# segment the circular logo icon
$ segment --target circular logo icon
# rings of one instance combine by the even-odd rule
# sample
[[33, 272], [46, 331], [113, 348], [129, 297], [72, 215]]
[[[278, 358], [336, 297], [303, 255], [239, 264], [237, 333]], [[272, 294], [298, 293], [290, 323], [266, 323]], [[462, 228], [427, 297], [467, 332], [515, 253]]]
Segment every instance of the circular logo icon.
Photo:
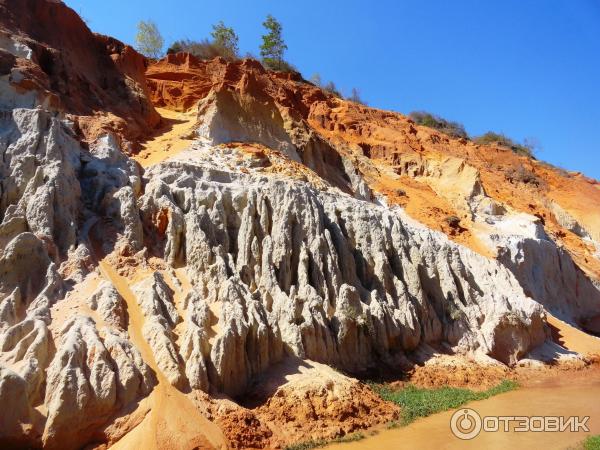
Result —
[[482, 428], [482, 420], [479, 414], [475, 411], [466, 407], [465, 409], [459, 409], [452, 415], [450, 425], [452, 433], [461, 440], [469, 440], [475, 438], [480, 432]]

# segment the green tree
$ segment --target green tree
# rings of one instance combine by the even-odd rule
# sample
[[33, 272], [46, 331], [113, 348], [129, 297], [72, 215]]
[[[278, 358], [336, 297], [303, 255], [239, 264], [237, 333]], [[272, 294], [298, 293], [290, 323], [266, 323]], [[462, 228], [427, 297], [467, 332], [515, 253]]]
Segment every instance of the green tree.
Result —
[[140, 53], [152, 58], [156, 58], [161, 57], [164, 41], [155, 23], [151, 21], [140, 21], [137, 26], [138, 31], [135, 37], [136, 47]]
[[233, 29], [234, 28], [226, 27], [224, 23], [221, 21], [213, 26], [213, 30], [211, 33], [214, 45], [219, 48], [224, 56], [229, 59], [237, 59], [239, 50], [238, 47], [239, 38]]
[[284, 65], [283, 55], [288, 46], [284, 42], [282, 35], [282, 26], [272, 15], [268, 15], [263, 25], [268, 33], [262, 36], [263, 43], [260, 47], [260, 51], [263, 61], [268, 68], [275, 70], [281, 70]]

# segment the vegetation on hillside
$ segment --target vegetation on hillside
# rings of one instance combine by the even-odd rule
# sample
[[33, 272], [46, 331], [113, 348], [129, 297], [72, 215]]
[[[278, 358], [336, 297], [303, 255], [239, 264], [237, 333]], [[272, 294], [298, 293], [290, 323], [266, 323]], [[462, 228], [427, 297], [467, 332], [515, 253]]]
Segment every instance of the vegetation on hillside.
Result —
[[206, 60], [212, 59], [219, 56], [226, 57], [221, 53], [221, 49], [212, 42], [207, 39], [200, 41], [195, 41], [187, 39], [184, 39], [173, 42], [167, 51], [167, 54], [183, 52], [190, 53], [199, 59]]
[[459, 138], [463, 138], [467, 139], [468, 135], [463, 125], [457, 122], [449, 121], [443, 118], [425, 111], [414, 111], [409, 114], [409, 117], [418, 125], [420, 125], [435, 129], [452, 137]]
[[362, 98], [358, 89], [353, 87], [351, 93], [351, 94], [347, 99], [347, 100], [364, 105], [368, 105], [367, 104]]
[[[498, 133], [490, 131], [480, 136], [471, 138], [466, 131], [464, 125], [458, 122], [448, 120], [427, 111], [414, 111], [408, 114], [415, 124], [432, 128], [453, 138], [472, 139], [474, 143], [482, 145], [496, 145], [510, 149], [517, 154], [532, 158], [534, 150], [540, 146], [534, 140], [528, 138], [522, 143], [517, 142], [502, 133]], [[220, 56], [231, 61], [239, 58], [239, 38], [233, 28], [226, 26], [222, 21], [214, 25], [211, 34], [212, 40], [205, 39], [200, 41], [184, 39], [173, 42], [166, 53], [188, 52], [200, 59], [207, 60]], [[283, 26], [272, 15], [268, 15], [263, 24], [266, 32], [262, 37], [262, 43], [260, 47], [260, 54], [263, 65], [270, 70], [288, 72], [297, 72], [296, 68], [284, 59], [285, 52], [288, 48], [283, 38]], [[138, 25], [138, 33], [136, 37], [137, 48], [144, 54], [155, 58], [161, 55], [163, 40], [155, 23], [142, 21]], [[315, 85], [339, 98], [344, 98], [341, 92], [333, 81], [323, 83], [319, 74], [315, 74], [309, 81]], [[346, 99], [353, 102], [366, 105], [357, 88], [353, 88], [351, 94]], [[517, 178], [522, 174], [516, 174]]]
[[522, 144], [520, 144], [503, 134], [490, 131], [473, 139], [475, 143], [482, 145], [489, 145], [493, 144], [508, 148], [514, 152], [523, 156], [532, 157], [534, 149], [537, 145], [531, 140], [527, 140]]
[[281, 71], [285, 69], [286, 65], [283, 57], [285, 52], [288, 48], [283, 39], [282, 30], [282, 26], [272, 15], [268, 15], [263, 25], [267, 32], [262, 37], [262, 43], [260, 47], [260, 52], [263, 63], [268, 69]]
[[365, 435], [362, 433], [354, 433], [329, 440], [320, 439], [316, 440], [310, 440], [298, 443], [285, 447], [285, 450], [309, 450], [324, 447], [331, 444], [336, 443], [345, 443], [358, 441], [364, 439]]
[[320, 74], [316, 73], [308, 80], [316, 86], [340, 98], [344, 98], [333, 81], [330, 81], [326, 83], [323, 83]]
[[230, 60], [237, 59], [239, 51], [238, 46], [239, 38], [232, 27], [226, 27], [222, 20], [218, 23], [213, 26], [213, 30], [211, 33], [213, 40], [213, 45], [217, 47], [225, 58]]
[[187, 52], [202, 60], [208, 60], [219, 56], [231, 61], [239, 58], [239, 51], [238, 46], [239, 38], [233, 29], [234, 28], [226, 27], [222, 21], [217, 24], [213, 25], [213, 30], [211, 33], [212, 40], [204, 39], [201, 41], [196, 41], [188, 39], [184, 39], [173, 42], [167, 51], [167, 54], [182, 52]]
[[[323, 83], [320, 74], [316, 73], [310, 78], [309, 82], [332, 94], [339, 98], [344, 98], [341, 92], [333, 81], [330, 81], [326, 83]], [[366, 105], [366, 102], [361, 98], [359, 90], [356, 88], [352, 88], [351, 95], [346, 98], [348, 100], [357, 103], [361, 104]]]
[[425, 126], [436, 130], [455, 138], [472, 139], [476, 144], [485, 145], [496, 145], [507, 148], [518, 154], [532, 158], [534, 150], [540, 146], [535, 139], [530, 138], [525, 140], [522, 144], [517, 142], [503, 134], [490, 131], [480, 136], [471, 138], [466, 131], [464, 126], [460, 123], [447, 120], [434, 114], [424, 111], [413, 111], [408, 116], [418, 125]]

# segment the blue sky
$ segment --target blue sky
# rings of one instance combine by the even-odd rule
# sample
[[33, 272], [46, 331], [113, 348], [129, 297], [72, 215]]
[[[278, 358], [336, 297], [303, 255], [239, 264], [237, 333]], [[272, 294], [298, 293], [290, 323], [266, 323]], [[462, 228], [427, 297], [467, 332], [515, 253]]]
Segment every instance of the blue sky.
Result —
[[241, 51], [257, 54], [264, 17], [270, 13], [280, 20], [289, 49], [286, 56], [307, 78], [318, 71], [323, 81], [333, 80], [345, 95], [356, 87], [371, 106], [407, 113], [414, 110], [426, 110], [463, 123], [470, 134], [477, 135], [489, 130], [503, 132], [518, 141], [534, 136], [544, 147], [536, 154], [539, 158], [570, 170], [578, 170], [600, 180], [600, 0], [429, 0], [425, 1], [383, 0], [372, 2], [348, 0], [306, 0], [302, 2], [286, 0], [162, 0], [66, 0], [67, 4], [84, 16], [92, 30], [132, 43], [137, 21], [150, 19], [156, 22], [167, 43], [180, 38], [201, 39], [209, 36], [212, 24], [222, 20], [239, 34]]

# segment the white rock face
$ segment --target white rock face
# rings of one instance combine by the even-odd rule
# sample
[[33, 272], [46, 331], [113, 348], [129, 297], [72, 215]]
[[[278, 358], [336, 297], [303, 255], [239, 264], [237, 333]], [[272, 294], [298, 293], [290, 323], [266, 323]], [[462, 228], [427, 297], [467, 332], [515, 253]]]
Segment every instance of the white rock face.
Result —
[[211, 327], [219, 320], [211, 311], [207, 302], [199, 291], [195, 289], [186, 299], [186, 330], [181, 347], [181, 355], [185, 363], [185, 374], [191, 388], [206, 391], [209, 389], [209, 383], [206, 362], [210, 360], [210, 344], [211, 332]]
[[513, 236], [505, 239], [497, 259], [513, 272], [525, 290], [527, 294], [541, 303], [553, 314], [565, 321], [571, 323], [600, 314], [600, 290], [573, 261], [570, 255], [563, 249], [558, 247], [551, 241], [540, 239], [530, 239]]
[[97, 311], [100, 315], [104, 322], [108, 324], [117, 330], [127, 330], [126, 306], [121, 296], [111, 283], [104, 281], [88, 300], [89, 305], [91, 309]]
[[[91, 307], [97, 311], [106, 324], [100, 331], [91, 318], [75, 313], [55, 336], [48, 328], [55, 321], [50, 308], [63, 299], [69, 285], [82, 279], [89, 267], [90, 252], [87, 247], [88, 219], [95, 217], [99, 224], [93, 232], [111, 236], [105, 231], [108, 226], [117, 229], [134, 249], [141, 245], [142, 231], [134, 192], [139, 192], [140, 184], [135, 163], [122, 155], [117, 146], [104, 145], [111, 150], [87, 155], [55, 114], [41, 109], [12, 109], [0, 112], [0, 402], [11, 410], [0, 427], [0, 445], [40, 446], [43, 442], [48, 448], [77, 448], [86, 443], [105, 421], [124, 406], [149, 393], [156, 380], [128, 338], [126, 315], [122, 300], [110, 285], [105, 284], [90, 299]], [[38, 406], [48, 412], [43, 415], [34, 410]], [[111, 204], [112, 199], [118, 201], [118, 209]]]
[[[150, 179], [141, 202], [143, 217], [156, 215], [156, 207], [169, 208], [169, 216], [185, 223], [166, 230], [165, 260], [178, 260], [187, 265], [190, 278], [201, 290], [187, 303], [196, 310], [189, 315], [198, 344], [185, 354], [204, 355], [210, 383], [231, 394], [243, 392], [246, 382], [288, 352], [300, 357], [335, 365], [350, 371], [361, 371], [381, 361], [392, 362], [419, 345], [445, 342], [458, 350], [484, 352], [510, 364], [545, 339], [542, 306], [526, 297], [513, 275], [497, 262], [492, 261], [448, 241], [445, 236], [409, 222], [398, 212], [337, 193], [319, 192], [304, 184], [223, 172], [207, 167], [172, 162], [151, 168], [146, 175]], [[218, 329], [209, 353], [200, 343], [202, 335], [210, 335], [210, 315], [203, 301], [218, 307]], [[198, 385], [203, 385], [203, 375], [197, 375]]]
[[250, 104], [240, 99], [237, 93], [227, 90], [213, 91], [198, 106], [199, 111], [198, 116], [200, 120], [197, 133], [201, 137], [206, 138], [212, 144], [231, 142], [259, 142], [269, 147], [280, 150], [293, 160], [300, 161], [295, 145], [285, 129], [285, 119], [272, 101], [266, 105], [256, 99]]
[[173, 293], [160, 274], [155, 272], [152, 276], [132, 288], [145, 317], [142, 333], [144, 337], [151, 347], [159, 369], [164, 373], [171, 384], [178, 387], [184, 387], [184, 382], [177, 350], [174, 344], [175, 337], [173, 329], [180, 319], [173, 303]]
[[140, 395], [147, 395], [151, 387], [151, 377], [139, 354], [127, 340], [109, 330], [103, 340], [100, 336], [93, 320], [88, 317], [77, 316], [67, 322], [61, 332], [61, 339], [58, 351], [47, 371], [47, 383], [45, 403], [48, 409], [48, 415], [44, 430], [43, 443], [49, 448], [63, 448], [65, 442], [76, 444], [85, 442], [86, 438], [95, 433], [98, 429], [122, 404], [126, 404]]

